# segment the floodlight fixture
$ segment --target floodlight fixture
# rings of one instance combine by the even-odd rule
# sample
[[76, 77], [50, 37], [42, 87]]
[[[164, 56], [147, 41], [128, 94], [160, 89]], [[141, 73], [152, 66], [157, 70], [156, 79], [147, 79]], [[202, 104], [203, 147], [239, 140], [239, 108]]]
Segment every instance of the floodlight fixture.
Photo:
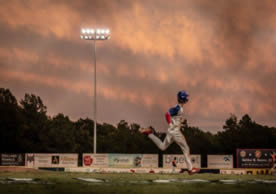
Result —
[[96, 29], [84, 28], [82, 29], [81, 30], [81, 36], [80, 34], [81, 39], [90, 40], [106, 40], [110, 38], [110, 30], [108, 29]]

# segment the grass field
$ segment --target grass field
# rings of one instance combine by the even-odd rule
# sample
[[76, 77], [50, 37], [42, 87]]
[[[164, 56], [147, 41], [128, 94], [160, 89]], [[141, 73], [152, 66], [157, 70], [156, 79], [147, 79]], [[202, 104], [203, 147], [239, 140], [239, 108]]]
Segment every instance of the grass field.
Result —
[[[267, 193], [272, 194], [276, 193], [276, 177], [267, 175], [230, 175], [208, 174], [198, 174], [191, 176], [184, 174], [112, 174], [77, 173], [54, 172], [42, 171], [35, 172], [0, 172], [0, 193], [3, 194], [7, 193], [16, 194], [22, 193], [30, 194], [35, 193], [46, 194], [79, 193], [77, 194], [86, 193], [137, 193], [141, 194], [148, 193]], [[35, 180], [31, 183], [18, 183], [10, 181], [9, 178], [32, 178]], [[87, 178], [93, 178], [103, 182], [95, 183], [85, 182], [77, 179], [78, 177]], [[223, 182], [220, 180], [236, 180], [239, 182], [232, 184]], [[187, 181], [196, 181], [200, 179], [207, 182], [193, 182], [188, 183]], [[259, 180], [267, 180], [275, 183], [264, 183]], [[161, 180], [171, 180], [171, 182], [166, 182]]]

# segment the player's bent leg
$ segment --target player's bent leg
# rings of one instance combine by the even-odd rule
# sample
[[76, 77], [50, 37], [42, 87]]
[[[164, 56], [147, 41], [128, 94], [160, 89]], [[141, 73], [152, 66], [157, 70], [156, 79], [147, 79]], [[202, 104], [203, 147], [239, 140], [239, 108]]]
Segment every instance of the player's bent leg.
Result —
[[147, 128], [141, 128], [140, 127], [139, 132], [143, 134], [148, 135], [153, 133], [153, 131], [151, 127]]
[[167, 149], [167, 147], [171, 144], [170, 137], [169, 138], [168, 134], [163, 142], [157, 137], [152, 133], [147, 136], [156, 144], [159, 149], [163, 151]]

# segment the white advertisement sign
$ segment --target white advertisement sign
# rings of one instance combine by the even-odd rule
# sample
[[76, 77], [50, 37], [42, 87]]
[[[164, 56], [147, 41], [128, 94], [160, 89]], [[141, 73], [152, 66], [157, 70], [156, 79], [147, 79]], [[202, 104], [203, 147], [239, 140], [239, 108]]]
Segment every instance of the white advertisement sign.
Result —
[[51, 167], [51, 154], [34, 154], [34, 167]]
[[157, 168], [158, 166], [158, 155], [148, 154], [94, 154], [86, 153], [84, 154], [83, 155], [83, 167], [99, 167], [128, 168], [138, 168], [142, 167], [147, 168]]
[[59, 166], [64, 167], [77, 167], [78, 165], [78, 154], [59, 154], [60, 158], [60, 161]]
[[233, 168], [233, 156], [231, 155], [208, 155], [207, 158], [207, 164], [208, 168], [222, 169], [223, 168]]
[[129, 168], [140, 167], [143, 165], [141, 164], [142, 158], [142, 154], [108, 154], [108, 163], [109, 167], [125, 168]]
[[142, 157], [142, 167], [147, 168], [158, 168], [158, 155], [148, 154], [143, 154]]
[[77, 167], [78, 165], [78, 154], [41, 154], [35, 153], [34, 156], [34, 167]]
[[83, 154], [83, 167], [108, 167], [108, 154], [93, 154], [85, 153], [87, 154]]
[[[183, 154], [179, 155], [163, 155], [163, 168], [172, 168], [172, 162], [176, 157], [176, 164], [178, 169], [183, 168], [187, 168], [186, 161], [185, 163], [185, 158]], [[190, 155], [190, 157], [193, 167], [198, 168], [202, 167], [201, 166], [201, 156], [199, 155]]]

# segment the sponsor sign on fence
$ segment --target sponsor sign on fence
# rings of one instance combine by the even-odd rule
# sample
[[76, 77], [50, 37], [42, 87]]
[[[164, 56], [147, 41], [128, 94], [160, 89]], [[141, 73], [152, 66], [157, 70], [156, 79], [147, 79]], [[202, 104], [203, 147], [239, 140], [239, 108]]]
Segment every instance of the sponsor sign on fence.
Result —
[[91, 154], [85, 153], [87, 154], [83, 154], [83, 166], [86, 167], [108, 167], [108, 154]]
[[140, 168], [138, 167], [153, 168], [158, 167], [158, 155], [146, 154], [93, 154], [85, 153], [87, 154], [83, 154], [83, 167], [105, 167], [126, 168]]
[[[172, 168], [172, 162], [175, 156], [176, 158], [177, 169], [178, 168], [187, 168], [184, 155], [180, 154], [182, 155], [163, 155], [163, 168]], [[201, 156], [199, 155], [190, 155], [190, 157], [193, 167], [200, 168], [201, 166]]]
[[29, 153], [27, 154], [26, 155], [25, 162], [27, 167], [36, 167], [34, 168], [43, 167], [50, 167], [48, 168], [54, 167], [58, 168], [59, 167], [77, 167], [78, 165], [78, 154], [64, 154], [54, 153], [48, 154], [34, 153]]
[[145, 168], [158, 168], [158, 155], [150, 154], [143, 154], [142, 157], [142, 164], [141, 166]]
[[25, 154], [21, 154], [7, 153], [3, 153], [1, 154], [0, 155], [0, 165], [3, 166], [24, 166], [25, 164]]
[[126, 168], [128, 168], [141, 167], [142, 155], [143, 154], [108, 154], [108, 163], [109, 167]]
[[233, 156], [231, 155], [208, 155], [207, 158], [207, 164], [208, 168], [222, 169], [223, 168], [233, 168]]
[[220, 174], [232, 174], [245, 175], [246, 174], [246, 170], [244, 169], [231, 169], [233, 170], [227, 169], [222, 169], [221, 171], [220, 169]]
[[237, 168], [271, 168], [272, 164], [271, 151], [276, 152], [276, 149], [237, 149], [236, 155], [237, 153]]

